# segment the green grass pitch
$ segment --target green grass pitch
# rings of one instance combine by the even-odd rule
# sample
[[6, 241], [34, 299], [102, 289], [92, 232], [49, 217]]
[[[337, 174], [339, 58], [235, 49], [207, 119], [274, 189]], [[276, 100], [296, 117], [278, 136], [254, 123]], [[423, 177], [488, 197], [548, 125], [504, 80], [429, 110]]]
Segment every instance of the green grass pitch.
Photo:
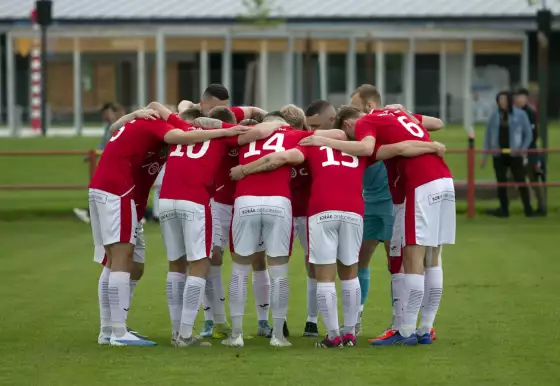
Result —
[[[550, 188], [552, 212], [548, 218], [526, 219], [517, 213], [507, 220], [479, 217], [469, 222], [462, 213], [458, 216], [457, 245], [444, 247], [445, 288], [436, 328], [438, 339], [432, 346], [372, 348], [367, 346], [367, 338], [380, 333], [388, 324], [390, 317], [389, 279], [382, 250], [378, 250], [372, 262], [372, 284], [364, 318], [364, 334], [354, 349], [322, 350], [313, 348], [314, 340], [300, 337], [305, 320], [306, 277], [301, 249], [297, 246], [290, 262], [291, 294], [288, 319], [294, 347], [282, 350], [269, 348], [267, 339], [255, 338], [247, 341], [244, 349], [227, 349], [214, 340], [214, 347], [180, 350], [169, 346], [170, 329], [165, 292], [165, 275], [167, 264], [158, 227], [150, 223], [146, 228], [148, 254], [145, 275], [135, 292], [128, 324], [159, 342], [155, 348], [115, 348], [96, 345], [98, 329], [97, 282], [99, 268], [92, 260], [90, 228], [72, 217], [71, 207], [87, 205], [86, 192], [72, 191], [0, 192], [0, 385], [257, 385], [469, 385], [557, 385], [560, 378], [560, 333], [556, 324], [560, 317], [558, 276], [560, 261], [555, 238], [560, 230], [557, 194]], [[0, 157], [0, 184], [25, 183], [87, 183], [87, 166], [77, 157], [43, 157], [19, 159]], [[0, 150], [88, 149], [95, 144], [96, 139], [49, 139], [0, 140]], [[434, 137], [452, 148], [463, 148], [466, 142], [463, 130], [452, 128]], [[244, 324], [247, 334], [256, 333], [256, 313], [250, 288]], [[463, 156], [448, 155], [448, 161], [456, 177], [464, 178]], [[551, 155], [551, 180], [560, 181], [558, 156]], [[477, 179], [491, 179], [492, 170], [489, 164], [483, 172], [477, 171]], [[560, 144], [559, 127], [551, 129], [551, 143]], [[224, 281], [227, 285], [230, 269], [229, 258], [225, 258]], [[497, 202], [479, 202], [476, 207], [491, 207]], [[199, 314], [197, 328], [201, 327], [202, 318]]]

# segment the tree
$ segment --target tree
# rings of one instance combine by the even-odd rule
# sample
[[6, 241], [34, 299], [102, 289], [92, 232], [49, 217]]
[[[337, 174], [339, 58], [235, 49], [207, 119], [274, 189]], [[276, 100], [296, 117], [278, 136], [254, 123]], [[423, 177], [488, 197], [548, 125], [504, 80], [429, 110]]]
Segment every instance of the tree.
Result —
[[246, 24], [251, 24], [260, 27], [264, 27], [264, 28], [276, 26], [284, 22], [282, 19], [277, 17], [273, 18], [272, 13], [276, 11], [278, 15], [281, 11], [281, 7], [275, 5], [275, 0], [244, 0], [242, 2], [246, 12], [238, 17], [240, 22]]

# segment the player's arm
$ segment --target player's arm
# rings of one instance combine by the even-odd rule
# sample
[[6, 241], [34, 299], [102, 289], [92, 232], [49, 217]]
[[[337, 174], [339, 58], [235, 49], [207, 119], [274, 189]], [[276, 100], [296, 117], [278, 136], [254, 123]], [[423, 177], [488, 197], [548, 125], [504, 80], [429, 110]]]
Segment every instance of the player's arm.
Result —
[[347, 140], [347, 137], [343, 130], [336, 129], [332, 129], [328, 130], [317, 130], [313, 132], [313, 134], [319, 136], [343, 141]]
[[197, 130], [185, 131], [181, 129], [173, 129], [167, 132], [164, 137], [164, 141], [168, 144], [187, 145], [204, 142], [210, 140], [223, 137], [233, 137], [245, 133], [249, 128], [241, 126], [237, 126], [230, 129]]
[[439, 130], [443, 128], [443, 123], [441, 119], [435, 117], [423, 115], [420, 115], [421, 121], [422, 124], [425, 129], [429, 131], [435, 131]]
[[238, 180], [246, 176], [246, 175], [275, 170], [284, 165], [294, 165], [302, 163], [305, 159], [304, 155], [298, 148], [288, 150], [279, 152], [275, 152], [267, 155], [246, 165], [239, 165], [231, 169], [230, 176], [233, 180]]
[[125, 115], [120, 118], [111, 125], [109, 129], [109, 132], [111, 136], [119, 129], [128, 123], [136, 119], [148, 119], [153, 120], [161, 118], [160, 113], [153, 109], [147, 108], [145, 109], [140, 109], [133, 112]]
[[244, 119], [254, 119], [254, 117], [261, 117], [267, 114], [267, 111], [264, 110], [258, 107], [252, 106], [241, 106], [243, 107], [238, 107], [243, 111]]
[[376, 160], [386, 160], [397, 156], [408, 157], [413, 157], [425, 154], [436, 153], [441, 156], [445, 155], [446, 146], [438, 142], [410, 141], [404, 141], [398, 143], [380, 146], [375, 154]]
[[375, 145], [375, 139], [371, 136], [366, 136], [360, 141], [345, 141], [314, 135], [303, 139], [299, 144], [303, 146], [327, 146], [347, 154], [357, 156], [371, 156], [373, 153]]

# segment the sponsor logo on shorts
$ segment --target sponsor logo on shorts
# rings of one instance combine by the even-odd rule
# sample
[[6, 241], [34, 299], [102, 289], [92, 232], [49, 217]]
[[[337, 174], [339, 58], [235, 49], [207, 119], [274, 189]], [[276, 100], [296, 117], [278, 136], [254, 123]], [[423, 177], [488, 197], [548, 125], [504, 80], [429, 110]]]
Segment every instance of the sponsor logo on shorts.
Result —
[[176, 211], [170, 210], [172, 211], [160, 212], [158, 217], [160, 222], [163, 222], [168, 221], [172, 219], [175, 219], [177, 216], [175, 212]]
[[327, 212], [318, 215], [317, 219], [317, 223], [320, 223], [334, 221], [339, 221], [352, 224], [358, 226], [362, 225], [362, 217], [358, 215], [352, 213], [344, 212]]
[[178, 216], [181, 220], [192, 221], [194, 221], [194, 212], [190, 211], [182, 210], [176, 210], [176, 212]]
[[280, 217], [285, 217], [284, 208], [276, 206], [268, 206], [262, 205], [264, 206], [259, 206], [241, 207], [239, 210], [239, 215], [243, 217], [244, 216], [261, 215], [270, 215]]
[[455, 202], [455, 192], [451, 191], [441, 191], [443, 192], [436, 193], [428, 196], [428, 200], [430, 206], [431, 205], [438, 203], [442, 201], [450, 201]]
[[88, 197], [89, 201], [94, 201], [102, 204], [106, 204], [107, 203], [108, 195], [104, 193], [97, 191], [90, 191]]

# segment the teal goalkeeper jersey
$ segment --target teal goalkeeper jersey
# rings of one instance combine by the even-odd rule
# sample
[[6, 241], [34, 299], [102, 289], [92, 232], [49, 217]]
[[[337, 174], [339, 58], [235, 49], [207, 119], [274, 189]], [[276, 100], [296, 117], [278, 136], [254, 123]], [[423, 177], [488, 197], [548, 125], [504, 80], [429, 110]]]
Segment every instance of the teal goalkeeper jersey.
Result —
[[366, 169], [363, 178], [363, 196], [365, 203], [365, 215], [376, 215], [381, 216], [392, 215], [393, 211], [393, 204], [388, 184], [387, 173], [385, 166], [381, 160]]

